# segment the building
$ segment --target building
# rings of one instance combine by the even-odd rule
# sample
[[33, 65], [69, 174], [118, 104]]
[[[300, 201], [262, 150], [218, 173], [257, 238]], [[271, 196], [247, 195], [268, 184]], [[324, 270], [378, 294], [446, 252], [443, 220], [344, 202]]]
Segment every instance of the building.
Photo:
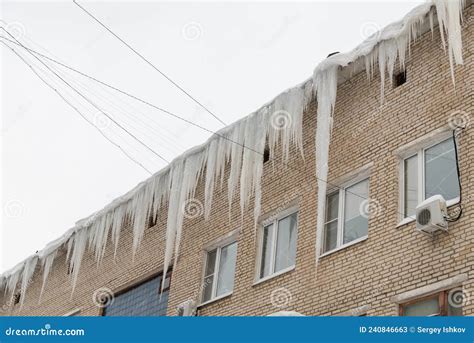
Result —
[[[408, 17], [420, 34], [406, 56], [404, 72], [396, 63], [392, 80], [386, 80], [383, 103], [380, 98], [381, 82], [376, 61], [370, 84], [363, 67], [355, 63], [339, 68], [336, 105], [329, 154], [329, 172], [325, 181], [315, 177], [315, 138], [318, 111], [317, 98], [311, 96], [302, 114], [302, 136], [292, 131], [292, 137], [300, 137], [305, 157], [300, 154], [298, 142], [286, 146], [283, 135], [268, 153], [263, 145], [261, 187], [257, 180], [259, 160], [251, 160], [254, 153], [242, 156], [253, 169], [249, 184], [255, 193], [241, 185], [245, 201], [251, 200], [242, 215], [236, 195], [229, 214], [228, 186], [219, 187], [221, 173], [206, 181], [207, 174], [199, 178], [194, 194], [186, 199], [182, 234], [173, 231], [167, 203], [163, 203], [156, 219], [148, 213], [140, 189], [118, 200], [139, 198], [133, 204], [144, 212], [132, 218], [126, 215], [115, 252], [116, 230], [94, 231], [104, 211], [78, 224], [89, 232], [75, 230], [48, 247], [43, 255], [35, 256], [3, 276], [0, 287], [8, 290], [0, 295], [1, 315], [177, 315], [179, 305], [191, 300], [197, 302], [197, 314], [201, 316], [228, 315], [267, 315], [282, 311], [294, 311], [304, 315], [474, 315], [474, 218], [473, 197], [474, 135], [472, 117], [474, 108], [473, 5], [469, 0], [463, 10], [462, 34], [464, 64], [453, 66], [454, 88], [448, 53], [444, 51], [437, 20], [431, 27], [432, 18], [439, 18], [439, 6], [449, 3], [441, 1], [435, 6], [425, 6]], [[414, 209], [422, 200], [440, 193], [447, 199], [451, 219], [456, 217], [460, 199], [463, 211], [459, 220], [450, 223], [447, 232], [439, 231], [431, 236], [415, 230]], [[321, 239], [317, 239], [318, 194], [322, 182], [326, 184], [326, 213]], [[175, 245], [171, 237], [180, 240], [177, 258], [172, 260], [168, 251], [169, 268], [162, 283], [166, 244]], [[234, 169], [225, 163], [214, 169], [223, 168], [223, 180], [230, 180]], [[143, 238], [137, 230], [137, 222], [148, 217]], [[40, 300], [45, 268], [50, 269], [43, 293]], [[448, 22], [445, 27], [449, 34], [455, 35], [455, 26]], [[461, 123], [465, 130], [456, 130], [456, 150], [452, 133]], [[294, 125], [298, 117], [290, 113], [289, 121]], [[252, 204], [261, 189], [261, 201]], [[289, 147], [288, 160], [280, 157]], [[456, 159], [459, 165], [461, 189], [459, 185]], [[178, 194], [171, 188], [168, 199]], [[105, 245], [101, 233], [110, 237]], [[77, 279], [73, 293], [70, 281]], [[287, 129], [273, 128], [272, 134]], [[381, 44], [382, 36], [373, 44]]]

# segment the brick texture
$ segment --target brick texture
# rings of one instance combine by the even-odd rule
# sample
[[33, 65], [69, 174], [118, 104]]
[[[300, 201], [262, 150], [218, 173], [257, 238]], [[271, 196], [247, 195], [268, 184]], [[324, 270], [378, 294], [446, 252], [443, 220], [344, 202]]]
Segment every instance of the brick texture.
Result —
[[[202, 217], [185, 219], [179, 261], [173, 268], [168, 311], [168, 315], [175, 315], [177, 305], [186, 300], [199, 298], [205, 246], [234, 230], [239, 229], [234, 291], [232, 295], [199, 308], [199, 315], [208, 316], [237, 315], [266, 315], [281, 310], [294, 310], [306, 315], [336, 315], [365, 305], [369, 306], [368, 315], [398, 316], [397, 305], [389, 300], [392, 296], [465, 273], [469, 276], [463, 287], [467, 295], [474, 299], [474, 173], [474, 99], [473, 22], [474, 6], [470, 5], [464, 12], [463, 36], [465, 65], [455, 67], [456, 88], [452, 84], [447, 55], [443, 51], [438, 31], [425, 33], [412, 47], [407, 63], [407, 83], [393, 89], [387, 82], [384, 104], [380, 105], [380, 82], [377, 73], [369, 84], [364, 71], [339, 85], [330, 155], [329, 182], [373, 162], [370, 175], [370, 198], [379, 201], [379, 210], [369, 218], [368, 239], [321, 258], [317, 266], [315, 257], [317, 185], [315, 174], [315, 147], [316, 103], [311, 103], [304, 116], [304, 160], [293, 147], [288, 167], [272, 161], [265, 163], [262, 184], [262, 216], [272, 214], [296, 204], [299, 210], [297, 253], [295, 270], [254, 285], [257, 246], [252, 207], [241, 217], [238, 202], [234, 203], [229, 217], [226, 187], [217, 187], [210, 219], [206, 222]], [[449, 115], [458, 109], [470, 115], [471, 125], [459, 138], [464, 214], [461, 220], [451, 225], [447, 234], [439, 234], [433, 239], [416, 232], [414, 222], [398, 227], [399, 196], [398, 157], [393, 154], [396, 149], [448, 124]], [[146, 230], [144, 240], [133, 262], [131, 254], [132, 239], [130, 227], [125, 227], [122, 231], [117, 257], [114, 263], [112, 244], [108, 244], [104, 260], [98, 267], [90, 253], [85, 255], [76, 289], [73, 295], [63, 250], [55, 261], [42, 301], [38, 302], [42, 281], [42, 273], [38, 267], [27, 292], [23, 309], [18, 305], [13, 306], [7, 298], [0, 298], [0, 315], [63, 315], [75, 309], [81, 309], [80, 315], [100, 315], [100, 310], [92, 300], [94, 291], [104, 286], [115, 291], [162, 269], [164, 254], [166, 207], [156, 225]], [[271, 293], [282, 286], [288, 291], [288, 304], [283, 308], [274, 307], [271, 300]], [[473, 300], [463, 308], [465, 315], [474, 315]], [[195, 197], [203, 201], [203, 186], [200, 182]]]

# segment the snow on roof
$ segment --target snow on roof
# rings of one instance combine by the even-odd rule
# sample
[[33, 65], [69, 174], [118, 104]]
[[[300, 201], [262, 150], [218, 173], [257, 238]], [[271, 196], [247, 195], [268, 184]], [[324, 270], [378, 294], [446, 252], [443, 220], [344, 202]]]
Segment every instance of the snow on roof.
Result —
[[[282, 147], [281, 159], [285, 164], [289, 157], [289, 147], [294, 144], [303, 155], [302, 126], [303, 112], [315, 95], [318, 105], [317, 113], [316, 152], [318, 186], [318, 203], [317, 236], [321, 238], [324, 216], [328, 154], [333, 111], [335, 106], [337, 86], [355, 71], [366, 69], [370, 79], [374, 73], [374, 68], [378, 64], [382, 82], [381, 93], [383, 99], [385, 73], [392, 75], [397, 57], [403, 70], [405, 55], [411, 42], [427, 29], [427, 17], [432, 32], [435, 12], [444, 46], [447, 51], [454, 82], [453, 64], [462, 64], [461, 19], [464, 0], [432, 0], [413, 9], [401, 20], [387, 26], [364, 41], [353, 50], [328, 57], [315, 68], [313, 76], [302, 83], [282, 93], [253, 113], [218, 131], [204, 143], [175, 158], [169, 165], [99, 211], [79, 221], [62, 236], [0, 276], [0, 288], [13, 295], [21, 278], [21, 290], [24, 295], [37, 265], [40, 264], [43, 270], [43, 280], [42, 293], [45, 287], [50, 269], [60, 248], [65, 246], [72, 276], [72, 290], [75, 288], [83, 255], [88, 248], [94, 252], [97, 263], [103, 258], [109, 234], [117, 250], [122, 225], [125, 218], [132, 218], [133, 242], [132, 249], [134, 255], [140, 244], [150, 213], [156, 218], [163, 204], [168, 204], [164, 269], [165, 274], [174, 254], [175, 261], [178, 256], [184, 213], [189, 205], [201, 176], [204, 180], [204, 218], [209, 219], [215, 183], [223, 178], [226, 165], [231, 169], [227, 183], [229, 209], [240, 184], [240, 206], [243, 214], [253, 196], [255, 221], [260, 214], [260, 202], [261, 196], [260, 181], [263, 170], [263, 154], [267, 141], [270, 149], [270, 158], [274, 158], [276, 145], [280, 143]], [[318, 237], [316, 251], [320, 251], [321, 242]]]

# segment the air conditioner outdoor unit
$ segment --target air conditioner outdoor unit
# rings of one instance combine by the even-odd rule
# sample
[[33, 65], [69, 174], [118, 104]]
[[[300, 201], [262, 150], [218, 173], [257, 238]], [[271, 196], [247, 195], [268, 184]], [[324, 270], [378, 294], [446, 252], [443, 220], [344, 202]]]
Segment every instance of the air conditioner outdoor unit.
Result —
[[445, 199], [440, 195], [436, 195], [427, 199], [420, 204], [416, 208], [416, 230], [424, 233], [433, 234], [435, 231], [440, 230], [447, 231], [448, 227], [447, 219], [447, 208]]
[[177, 306], [177, 315], [180, 316], [195, 316], [196, 314], [196, 303], [195, 301], [190, 299], [184, 302]]

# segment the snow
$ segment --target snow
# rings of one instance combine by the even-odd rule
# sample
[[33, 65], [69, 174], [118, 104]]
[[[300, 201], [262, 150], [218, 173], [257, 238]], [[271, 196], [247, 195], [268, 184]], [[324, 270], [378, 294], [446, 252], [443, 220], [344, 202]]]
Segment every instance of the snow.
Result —
[[[121, 231], [126, 219], [131, 221], [133, 236], [132, 257], [138, 252], [150, 217], [156, 220], [163, 206], [167, 204], [166, 240], [164, 258], [164, 273], [168, 270], [173, 258], [176, 265], [179, 252], [184, 220], [194, 216], [187, 216], [185, 206], [190, 201], [201, 202], [194, 196], [199, 180], [204, 179], [204, 191], [203, 216], [207, 220], [210, 216], [217, 185], [222, 190], [226, 166], [229, 171], [227, 183], [229, 214], [239, 185], [239, 203], [242, 217], [254, 197], [253, 210], [255, 226], [260, 215], [261, 203], [261, 181], [263, 170], [263, 155], [267, 143], [271, 158], [286, 164], [290, 156], [290, 147], [295, 146], [303, 157], [303, 112], [315, 95], [317, 100], [316, 159], [316, 174], [318, 181], [317, 243], [316, 249], [317, 261], [319, 257], [324, 221], [330, 142], [337, 87], [342, 70], [348, 70], [349, 74], [358, 68], [365, 67], [369, 80], [373, 77], [377, 63], [381, 79], [381, 99], [382, 103], [387, 73], [391, 81], [397, 58], [402, 71], [405, 64], [406, 54], [410, 52], [410, 43], [420, 35], [426, 18], [432, 31], [434, 27], [434, 13], [436, 13], [444, 46], [446, 42], [451, 73], [454, 83], [454, 64], [462, 64], [461, 13], [464, 4], [464, 0], [434, 0], [414, 8], [401, 20], [389, 25], [363, 42], [350, 52], [333, 55], [321, 62], [316, 68], [312, 77], [301, 84], [282, 93], [253, 113], [214, 134], [207, 142], [186, 152], [172, 161], [168, 166], [91, 216], [79, 221], [61, 237], [47, 245], [44, 249], [0, 276], [0, 288], [13, 296], [21, 278], [21, 291], [24, 295], [38, 263], [43, 267], [42, 295], [59, 248], [66, 248], [73, 292], [76, 286], [83, 257], [88, 249], [93, 252], [96, 262], [100, 263], [104, 255], [109, 233], [114, 247], [114, 259], [117, 252]], [[282, 157], [275, 156], [276, 146], [280, 143], [282, 147]]]
[[278, 312], [273, 313], [267, 316], [272, 317], [301, 317], [306, 316], [298, 312], [294, 311], [280, 311]]

